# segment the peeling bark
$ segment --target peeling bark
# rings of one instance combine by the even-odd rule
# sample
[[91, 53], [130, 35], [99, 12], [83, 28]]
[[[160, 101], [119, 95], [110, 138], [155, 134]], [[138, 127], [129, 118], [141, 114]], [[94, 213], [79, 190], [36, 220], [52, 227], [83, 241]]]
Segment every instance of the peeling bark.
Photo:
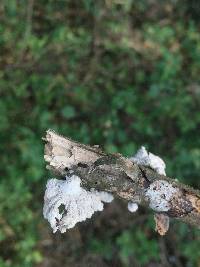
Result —
[[156, 214], [155, 213], [154, 218], [156, 225], [155, 229], [161, 236], [165, 235], [169, 228], [169, 217], [163, 214]]
[[[148, 167], [134, 163], [129, 159], [124, 157], [120, 154], [110, 154], [106, 153], [96, 146], [92, 146], [81, 144], [70, 139], [59, 135], [52, 130], [48, 130], [45, 138], [43, 139], [46, 140], [44, 158], [47, 163], [47, 168], [54, 172], [56, 175], [63, 176], [68, 175], [72, 172], [81, 178], [82, 186], [88, 189], [93, 188], [97, 190], [110, 192], [121, 198], [149, 207], [158, 213], [158, 211], [152, 203], [155, 199], [149, 195], [149, 190], [154, 190], [159, 201], [167, 201], [164, 209], [159, 212], [159, 214], [173, 218], [179, 219], [184, 222], [200, 227], [200, 191], [192, 188], [166, 176], [158, 174], [157, 172]], [[167, 196], [170, 187], [173, 189], [171, 194]], [[166, 190], [166, 193], [160, 194], [161, 190]], [[162, 189], [164, 184], [166, 188]]]

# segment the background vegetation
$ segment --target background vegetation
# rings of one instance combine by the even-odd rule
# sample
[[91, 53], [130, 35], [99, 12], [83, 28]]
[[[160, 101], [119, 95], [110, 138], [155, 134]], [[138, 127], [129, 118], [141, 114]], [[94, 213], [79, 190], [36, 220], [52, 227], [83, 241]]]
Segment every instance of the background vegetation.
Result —
[[169, 0], [164, 1], [148, 0], [100, 0], [1, 0], [0, 5], [0, 144], [1, 157], [0, 172], [0, 267], [11, 267], [110, 266], [160, 266], [195, 267], [200, 266], [200, 236], [199, 231], [178, 222], [173, 222], [168, 235], [162, 239], [154, 232], [151, 212], [142, 209], [135, 215], [128, 213], [125, 202], [117, 201], [107, 206], [104, 212], [93, 217], [91, 221], [82, 224], [62, 235], [58, 234], [53, 235], [49, 226], [42, 216], [43, 195], [47, 179], [50, 175], [45, 169], [41, 137], [45, 135], [45, 130], [51, 128], [84, 143], [101, 144], [108, 152], [118, 151], [130, 157], [143, 144], [151, 151], [162, 156], [166, 162], [168, 174], [196, 187], [200, 186], [200, 140], [199, 136], [200, 114], [200, 5], [199, 1]]

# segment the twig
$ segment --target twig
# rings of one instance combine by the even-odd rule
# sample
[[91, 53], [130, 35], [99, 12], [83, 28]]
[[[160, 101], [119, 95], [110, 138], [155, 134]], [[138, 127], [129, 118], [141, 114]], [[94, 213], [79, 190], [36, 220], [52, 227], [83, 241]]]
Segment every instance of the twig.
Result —
[[[81, 144], [70, 139], [59, 135], [52, 130], [48, 130], [44, 140], [46, 141], [44, 157], [47, 163], [47, 168], [60, 176], [64, 176], [72, 172], [81, 178], [82, 186], [88, 189], [94, 188], [97, 190], [110, 192], [123, 199], [136, 202], [148, 207], [169, 217], [178, 219], [184, 222], [200, 227], [200, 191], [192, 188], [166, 176], [159, 174], [151, 168], [137, 164], [119, 154], [109, 154], [96, 147]], [[163, 200], [168, 204], [168, 208], [160, 206], [158, 211], [156, 203], [160, 204]]]

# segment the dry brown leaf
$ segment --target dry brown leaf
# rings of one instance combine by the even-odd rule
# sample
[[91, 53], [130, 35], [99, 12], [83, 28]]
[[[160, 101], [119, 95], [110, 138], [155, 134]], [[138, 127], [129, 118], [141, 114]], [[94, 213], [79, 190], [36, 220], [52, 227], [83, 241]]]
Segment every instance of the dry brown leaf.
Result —
[[169, 228], [169, 217], [167, 215], [161, 214], [156, 213], [154, 216], [154, 218], [156, 225], [155, 229], [161, 236], [165, 235]]

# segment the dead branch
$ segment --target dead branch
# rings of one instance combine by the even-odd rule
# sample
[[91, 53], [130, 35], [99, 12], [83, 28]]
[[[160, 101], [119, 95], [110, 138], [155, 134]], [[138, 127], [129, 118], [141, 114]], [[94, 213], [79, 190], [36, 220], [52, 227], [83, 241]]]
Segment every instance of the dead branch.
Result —
[[[70, 139], [59, 135], [52, 130], [48, 130], [45, 138], [43, 139], [46, 141], [44, 158], [47, 163], [47, 168], [49, 169], [59, 176], [64, 176], [72, 172], [81, 178], [82, 186], [88, 189], [93, 188], [97, 190], [111, 192], [116, 196], [126, 200], [135, 202], [145, 206], [150, 207], [157, 213], [181, 220], [181, 221], [200, 227], [200, 191], [183, 184], [174, 179], [159, 174], [149, 167], [148, 167], [134, 163], [129, 159], [124, 157], [120, 154], [109, 154], [104, 152], [97, 146], [92, 146], [81, 144]], [[159, 210], [150, 203], [155, 199], [150, 199], [149, 194], [151, 190], [160, 202], [163, 200], [168, 201], [169, 208], [167, 209]], [[164, 184], [165, 186], [166, 193], [160, 194], [161, 189]], [[170, 190], [173, 194], [167, 199], [168, 190]]]

